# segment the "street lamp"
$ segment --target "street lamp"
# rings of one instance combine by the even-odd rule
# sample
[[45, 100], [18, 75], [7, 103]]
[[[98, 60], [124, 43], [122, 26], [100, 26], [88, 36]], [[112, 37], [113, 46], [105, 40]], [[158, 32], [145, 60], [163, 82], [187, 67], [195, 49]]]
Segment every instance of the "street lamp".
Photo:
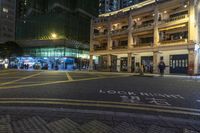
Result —
[[51, 33], [51, 35], [52, 39], [56, 39], [57, 38], [57, 34], [55, 33]]

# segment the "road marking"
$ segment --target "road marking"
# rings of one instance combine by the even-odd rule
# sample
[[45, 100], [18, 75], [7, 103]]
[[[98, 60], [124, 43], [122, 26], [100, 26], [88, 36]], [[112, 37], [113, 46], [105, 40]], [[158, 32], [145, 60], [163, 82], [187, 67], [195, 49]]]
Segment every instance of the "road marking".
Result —
[[3, 83], [0, 84], [0, 86], [2, 86], [14, 83], [20, 81], [31, 78], [37, 76], [41, 74], [41, 72], [36, 74], [35, 74], [24, 77], [19, 79], [7, 82]]
[[66, 75], [69, 81], [73, 81], [73, 79], [67, 71], [66, 74]]
[[10, 72], [0, 73], [0, 76], [8, 75], [12, 75], [20, 72], [13, 72], [15, 71], [11, 72], [13, 71]]
[[80, 103], [90, 103], [101, 104], [105, 104], [118, 105], [129, 106], [142, 107], [157, 108], [177, 110], [181, 110], [193, 112], [199, 112], [200, 114], [200, 109], [187, 108], [181, 107], [169, 106], [171, 107], [167, 106], [156, 105], [146, 104], [129, 103], [120, 102], [104, 101], [87, 100], [68, 99], [60, 99], [44, 98], [0, 98], [0, 102], [3, 101], [42, 101], [46, 102], [44, 101], [53, 102], [65, 102], [63, 103], [67, 102]]
[[27, 87], [42, 86], [55, 84], [66, 83], [77, 82], [82, 81], [86, 81], [100, 79], [106, 79], [104, 78], [108, 79], [122, 77], [129, 77], [127, 76], [116, 76], [114, 77], [102, 77], [88, 78], [82, 79], [74, 80], [70, 81], [70, 80], [65, 81], [67, 80], [61, 81], [50, 82], [35, 84], [26, 85], [22, 85], [8, 86], [0, 86], [0, 89], [9, 89], [18, 88]]
[[136, 106], [134, 104], [130, 106], [118, 104], [107, 104], [101, 103], [98, 101], [93, 102], [89, 103], [88, 101], [84, 102], [82, 102], [86, 100], [75, 100], [81, 102], [71, 102], [66, 100], [64, 101], [42, 101], [32, 100], [34, 101], [27, 100], [23, 100], [19, 101], [19, 100], [14, 99], [12, 100], [0, 101], [0, 104], [43, 104], [60, 105], [65, 105], [78, 106], [95, 107], [113, 108], [124, 109], [128, 109], [137, 110], [157, 112], [170, 113], [179, 114], [191, 115], [200, 116], [200, 110], [195, 109], [193, 113], [192, 111], [191, 113], [192, 109], [184, 108], [180, 109], [176, 110], [178, 109], [172, 107], [168, 108], [162, 107], [163, 106], [158, 106], [152, 107], [144, 105]]

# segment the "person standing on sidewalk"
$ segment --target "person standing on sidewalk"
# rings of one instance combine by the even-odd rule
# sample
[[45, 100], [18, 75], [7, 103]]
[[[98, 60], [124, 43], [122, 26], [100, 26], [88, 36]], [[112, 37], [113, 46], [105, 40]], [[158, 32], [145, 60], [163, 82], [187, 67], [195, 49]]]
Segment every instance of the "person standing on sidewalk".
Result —
[[163, 60], [161, 60], [158, 66], [160, 71], [160, 75], [163, 76], [164, 75], [164, 71], [166, 67], [166, 66]]

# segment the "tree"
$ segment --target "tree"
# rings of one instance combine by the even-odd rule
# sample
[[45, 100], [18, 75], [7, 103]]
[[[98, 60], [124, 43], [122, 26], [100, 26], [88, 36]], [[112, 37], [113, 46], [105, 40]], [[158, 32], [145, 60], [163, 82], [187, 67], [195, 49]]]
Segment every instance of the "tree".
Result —
[[9, 41], [10, 42], [6, 42], [2, 44], [0, 44], [0, 57], [5, 59], [6, 58], [10, 59], [12, 57], [22, 56], [23, 54], [23, 48], [15, 42]]

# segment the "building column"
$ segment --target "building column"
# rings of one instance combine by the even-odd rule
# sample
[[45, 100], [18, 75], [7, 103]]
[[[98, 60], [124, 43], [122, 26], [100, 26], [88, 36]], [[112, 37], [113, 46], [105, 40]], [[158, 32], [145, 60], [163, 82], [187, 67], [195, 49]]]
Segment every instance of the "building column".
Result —
[[90, 50], [91, 52], [94, 51], [94, 46], [93, 41], [94, 31], [93, 20], [91, 20], [90, 25]]
[[159, 34], [158, 24], [159, 12], [157, 7], [156, 5], [154, 12], [155, 16], [154, 17], [154, 47], [157, 47], [159, 44], [159, 39], [160, 41]]
[[128, 72], [131, 73], [132, 71], [132, 53], [128, 53]]
[[113, 42], [111, 36], [112, 24], [110, 20], [108, 20], [108, 26], [107, 24], [108, 29], [108, 33], [107, 42], [107, 48], [108, 50], [112, 50], [112, 44]]
[[113, 41], [110, 35], [108, 37], [107, 44], [107, 48], [108, 50], [112, 50], [112, 45]]
[[198, 51], [196, 51], [193, 49], [188, 49], [188, 74], [193, 75], [198, 74]]
[[109, 70], [110, 72], [111, 70], [111, 63], [112, 65], [111, 60], [111, 55], [109, 53], [107, 56], [107, 67]]
[[133, 26], [133, 22], [131, 13], [130, 12], [128, 23], [129, 27], [128, 28], [128, 48], [131, 49], [133, 48], [133, 37], [132, 32]]
[[188, 34], [188, 41], [189, 43], [193, 43], [197, 42], [197, 34], [198, 36], [197, 31], [197, 25], [196, 21], [197, 23], [196, 18], [195, 9], [196, 5], [195, 0], [190, 0], [189, 5], [189, 18], [188, 31], [189, 29]]
[[153, 54], [153, 73], [157, 74], [158, 72], [159, 74], [159, 70], [158, 65], [160, 61], [160, 52], [159, 51], [155, 51]]
[[90, 55], [89, 70], [93, 70], [94, 68], [93, 55]]

